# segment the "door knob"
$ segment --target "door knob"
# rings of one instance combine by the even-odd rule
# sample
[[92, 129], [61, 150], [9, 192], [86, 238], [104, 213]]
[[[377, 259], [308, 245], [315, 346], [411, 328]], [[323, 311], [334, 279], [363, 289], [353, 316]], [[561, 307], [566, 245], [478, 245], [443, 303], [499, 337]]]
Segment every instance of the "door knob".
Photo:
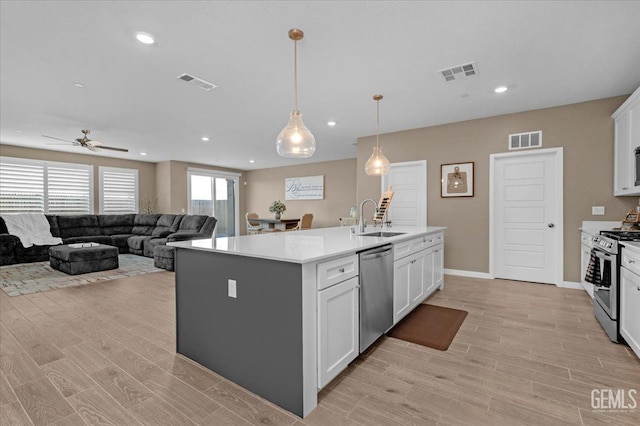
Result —
[[548, 226], [549, 228], [553, 228], [555, 225], [553, 223], [549, 223]]

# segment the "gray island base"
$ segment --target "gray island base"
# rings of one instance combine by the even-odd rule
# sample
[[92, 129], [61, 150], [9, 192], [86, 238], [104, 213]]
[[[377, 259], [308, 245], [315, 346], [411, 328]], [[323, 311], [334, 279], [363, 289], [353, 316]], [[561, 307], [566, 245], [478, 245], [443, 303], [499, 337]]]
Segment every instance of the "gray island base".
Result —
[[[237, 256], [229, 254], [182, 249], [178, 249], [176, 256], [176, 288], [177, 352], [191, 359], [247, 389], [299, 416], [304, 417], [303, 407], [302, 276], [302, 265], [278, 261]], [[237, 282], [237, 298], [229, 297], [229, 278]]]

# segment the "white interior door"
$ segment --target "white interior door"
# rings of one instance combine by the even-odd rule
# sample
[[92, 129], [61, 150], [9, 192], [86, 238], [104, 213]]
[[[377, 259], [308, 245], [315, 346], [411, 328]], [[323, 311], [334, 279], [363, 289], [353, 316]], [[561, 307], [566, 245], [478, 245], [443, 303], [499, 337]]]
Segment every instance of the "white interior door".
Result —
[[562, 286], [563, 267], [562, 206], [562, 148], [556, 149], [540, 150], [511, 154], [496, 154], [491, 156], [492, 174], [492, 276], [499, 278], [554, 284]]
[[394, 193], [387, 215], [387, 219], [391, 221], [392, 225], [405, 226], [427, 226], [427, 196], [426, 192], [427, 182], [427, 167], [426, 160], [422, 161], [417, 161], [397, 163], [392, 163], [389, 174], [382, 177], [382, 192], [386, 191], [390, 185], [392, 186]]

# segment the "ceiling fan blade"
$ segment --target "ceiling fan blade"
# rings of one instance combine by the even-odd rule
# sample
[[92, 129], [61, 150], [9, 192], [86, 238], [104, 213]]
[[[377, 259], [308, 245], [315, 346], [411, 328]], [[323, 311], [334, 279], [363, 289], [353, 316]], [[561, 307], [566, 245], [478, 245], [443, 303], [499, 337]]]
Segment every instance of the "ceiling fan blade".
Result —
[[90, 145], [86, 145], [85, 147], [94, 152], [100, 152], [100, 149], [98, 147]]
[[128, 149], [118, 148], [116, 147], [112, 147], [101, 145], [97, 148], [104, 149], [117, 151], [124, 152], [128, 152]]
[[60, 142], [58, 143], [46, 143], [46, 145], [63, 145], [67, 146], [71, 145], [75, 145], [74, 143], [68, 142]]
[[71, 141], [59, 138], [46, 135], [41, 135], [44, 137], [48, 138], [62, 141], [66, 142], [75, 143], [74, 141]]

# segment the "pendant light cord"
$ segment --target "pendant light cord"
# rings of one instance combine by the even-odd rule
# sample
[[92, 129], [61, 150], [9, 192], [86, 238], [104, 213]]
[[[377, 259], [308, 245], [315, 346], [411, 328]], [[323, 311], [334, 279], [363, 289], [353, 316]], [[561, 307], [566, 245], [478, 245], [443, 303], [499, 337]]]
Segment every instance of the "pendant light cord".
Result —
[[298, 111], [298, 89], [297, 68], [297, 40], [294, 40], [294, 99], [295, 111]]
[[376, 100], [377, 108], [377, 127], [376, 142], [376, 146], [379, 147], [379, 100]]

